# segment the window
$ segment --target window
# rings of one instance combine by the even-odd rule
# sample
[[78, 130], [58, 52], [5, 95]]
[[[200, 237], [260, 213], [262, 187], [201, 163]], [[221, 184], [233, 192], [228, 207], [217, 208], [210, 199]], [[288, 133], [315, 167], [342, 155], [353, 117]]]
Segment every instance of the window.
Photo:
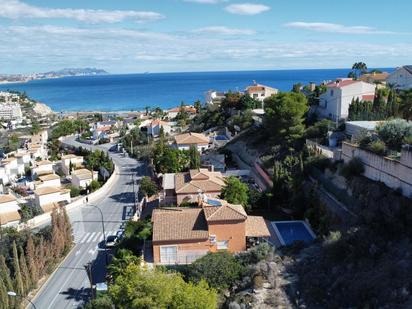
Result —
[[331, 89], [330, 94], [332, 97], [334, 95], [334, 91], [335, 90]]
[[218, 241], [217, 244], [217, 249], [220, 250], [228, 249], [228, 241], [226, 240], [224, 241]]
[[210, 235], [209, 239], [211, 244], [213, 245], [216, 244], [216, 235]]
[[253, 94], [253, 98], [257, 98], [258, 96], [258, 94]]
[[163, 246], [161, 247], [160, 248], [160, 262], [166, 264], [175, 264], [177, 261], [177, 246]]
[[327, 108], [328, 102], [329, 101], [325, 100], [325, 106], [323, 107]]

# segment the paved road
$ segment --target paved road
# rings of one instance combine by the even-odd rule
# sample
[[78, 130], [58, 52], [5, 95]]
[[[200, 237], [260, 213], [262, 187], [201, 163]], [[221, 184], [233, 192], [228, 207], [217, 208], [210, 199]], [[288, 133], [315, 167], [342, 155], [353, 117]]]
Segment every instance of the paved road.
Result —
[[[99, 210], [87, 205], [74, 209], [68, 213], [73, 227], [75, 243], [75, 247], [60, 266], [41, 289], [33, 301], [38, 309], [71, 308], [81, 308], [85, 301], [89, 299], [91, 290], [89, 277], [84, 266], [93, 261], [91, 271], [93, 283], [104, 281], [106, 272], [105, 267], [105, 251], [100, 248], [104, 239], [102, 231], [101, 216]], [[147, 175], [147, 168], [143, 163], [116, 153], [110, 153], [119, 171], [119, 179], [107, 195], [93, 204], [100, 208], [104, 217], [106, 235], [115, 234], [128, 218], [132, 215], [134, 200], [133, 179], [138, 180], [140, 175]], [[72, 145], [85, 147], [85, 145], [75, 142], [72, 137], [64, 142]], [[107, 145], [103, 146], [87, 146], [87, 148], [109, 149]], [[135, 190], [139, 190], [136, 185]]]

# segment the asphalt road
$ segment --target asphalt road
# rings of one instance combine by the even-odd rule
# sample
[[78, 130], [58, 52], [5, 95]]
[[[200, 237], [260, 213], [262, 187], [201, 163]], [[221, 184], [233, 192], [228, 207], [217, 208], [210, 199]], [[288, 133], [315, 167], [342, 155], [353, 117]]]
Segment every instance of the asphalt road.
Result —
[[[91, 295], [90, 273], [93, 283], [105, 281], [106, 270], [105, 265], [105, 253], [111, 254], [104, 250], [102, 244], [104, 239], [102, 230], [101, 215], [99, 211], [92, 206], [85, 205], [68, 212], [73, 228], [75, 247], [60, 266], [52, 275], [33, 300], [38, 309], [67, 308], [81, 308]], [[101, 209], [104, 219], [104, 225], [106, 236], [116, 233], [133, 214], [134, 199], [133, 178], [137, 180], [143, 175], [147, 174], [147, 168], [143, 163], [117, 153], [110, 154], [118, 168], [119, 178], [108, 194], [93, 204]], [[74, 146], [85, 146], [74, 141], [73, 137], [64, 142]], [[98, 148], [107, 150], [109, 146], [90, 146], [85, 147], [94, 149]], [[85, 266], [92, 262], [91, 272], [87, 273]], [[135, 185], [135, 192], [139, 187]]]

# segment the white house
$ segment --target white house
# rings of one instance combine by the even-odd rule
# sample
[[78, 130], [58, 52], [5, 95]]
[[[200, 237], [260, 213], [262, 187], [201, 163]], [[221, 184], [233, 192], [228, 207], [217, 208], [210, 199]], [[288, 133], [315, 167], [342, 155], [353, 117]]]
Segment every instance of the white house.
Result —
[[192, 116], [196, 115], [197, 111], [195, 110], [197, 109], [192, 106], [186, 105], [184, 106], [176, 107], [168, 110], [167, 112], [167, 116], [170, 120], [171, 119], [175, 118], [182, 109], [186, 112], [191, 116]]
[[189, 132], [189, 133], [180, 134], [175, 136], [175, 143], [176, 147], [180, 150], [188, 150], [193, 146], [201, 153], [207, 149], [209, 148], [210, 143], [210, 139], [206, 136], [204, 134], [198, 133]]
[[368, 101], [373, 101], [375, 94], [375, 85], [360, 81], [349, 79], [337, 79], [336, 81], [326, 84], [327, 91], [321, 95], [317, 112], [320, 117], [335, 120], [345, 119], [348, 117], [349, 107], [353, 99], [356, 99]]
[[412, 65], [405, 65], [405, 66], [397, 68], [394, 72], [390, 74], [386, 80], [387, 84], [393, 85], [398, 89], [406, 90], [412, 88]]
[[53, 172], [53, 162], [52, 162], [48, 160], [43, 160], [41, 161], [35, 162], [34, 166], [32, 168], [32, 176], [34, 176], [34, 177], [43, 175], [52, 174]]
[[216, 110], [220, 106], [222, 102], [225, 98], [225, 93], [212, 90], [209, 90], [205, 95], [205, 103], [207, 108], [212, 111]]
[[21, 167], [19, 170], [17, 158], [13, 157], [8, 157], [10, 158], [3, 159], [0, 163], [0, 177], [2, 177], [3, 183], [3, 184], [7, 184], [12, 180], [16, 179], [19, 174], [23, 174], [24, 172], [24, 166], [23, 169], [23, 173], [21, 171]]
[[273, 95], [275, 95], [279, 92], [278, 89], [263, 85], [255, 83], [251, 86], [248, 86], [245, 91], [245, 93], [250, 95], [251, 97], [255, 99], [263, 102], [265, 99]]
[[45, 175], [39, 176], [39, 180], [35, 183], [36, 190], [37, 189], [44, 187], [54, 187], [59, 188], [61, 185], [60, 178], [58, 175], [54, 174], [49, 174]]
[[0, 194], [0, 226], [15, 225], [13, 224], [19, 223], [20, 219], [20, 215], [19, 212], [20, 208], [15, 197], [9, 194]]
[[165, 134], [170, 134], [172, 130], [170, 123], [163, 121], [159, 119], [156, 119], [147, 124], [147, 134], [153, 136], [151, 137], [155, 137], [159, 136], [160, 132], [160, 130], [162, 127]]
[[74, 170], [71, 174], [72, 178], [71, 181], [72, 185], [83, 188], [85, 188], [91, 184], [92, 180], [97, 180], [98, 174], [97, 172], [88, 170], [89, 169], [77, 169], [79, 170]]
[[36, 189], [34, 192], [35, 196], [35, 201], [36, 205], [42, 208], [44, 212], [50, 212], [53, 208], [58, 206], [60, 204], [66, 204], [71, 202], [70, 194], [70, 190], [53, 187], [44, 187]]
[[69, 154], [67, 155], [63, 155], [61, 158], [61, 167], [63, 172], [66, 176], [70, 175], [70, 164], [71, 162], [73, 169], [78, 168], [82, 166], [84, 161], [84, 158], [81, 156], [77, 156], [73, 154]]
[[16, 103], [0, 103], [0, 119], [9, 120], [14, 120], [18, 122], [21, 122], [23, 117], [21, 109], [20, 104]]

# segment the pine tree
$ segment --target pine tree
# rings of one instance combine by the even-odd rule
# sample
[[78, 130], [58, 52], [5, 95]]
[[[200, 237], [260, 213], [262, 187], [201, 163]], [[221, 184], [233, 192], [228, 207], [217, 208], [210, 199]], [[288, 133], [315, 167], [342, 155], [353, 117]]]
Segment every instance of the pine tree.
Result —
[[32, 282], [30, 276], [29, 270], [28, 269], [26, 260], [23, 249], [22, 247], [19, 247], [20, 254], [19, 263], [20, 268], [22, 276], [24, 288], [25, 288], [25, 294], [28, 294], [32, 287]]
[[23, 281], [23, 279], [20, 267], [19, 260], [18, 252], [17, 248], [16, 243], [17, 242], [13, 241], [12, 249], [13, 253], [13, 264], [14, 276], [14, 280], [15, 292], [20, 295], [24, 295], [24, 290], [25, 292]]

